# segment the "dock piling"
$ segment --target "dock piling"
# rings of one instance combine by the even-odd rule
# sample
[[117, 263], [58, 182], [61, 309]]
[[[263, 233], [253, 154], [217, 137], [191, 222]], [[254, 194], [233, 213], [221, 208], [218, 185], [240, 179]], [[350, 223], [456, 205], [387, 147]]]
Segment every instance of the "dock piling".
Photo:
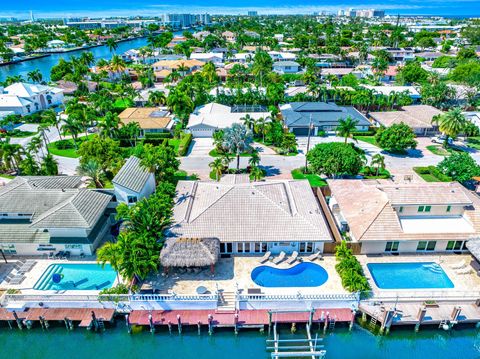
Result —
[[352, 314], [351, 319], [349, 325], [349, 330], [351, 331], [355, 322], [356, 312], [356, 310], [354, 309], [352, 309]]
[[329, 313], [327, 310], [325, 317], [323, 332], [326, 333], [328, 325], [329, 319]]
[[419, 311], [417, 317], [417, 322], [415, 326], [415, 332], [418, 332], [420, 328], [420, 326], [426, 314], [427, 310], [425, 306], [422, 306]]
[[181, 317], [178, 313], [177, 317], [178, 331], [180, 335], [182, 332], [182, 326]]
[[22, 323], [17, 314], [16, 311], [13, 311], [13, 315], [17, 324], [18, 327], [21, 331], [23, 328]]
[[148, 319], [149, 321], [150, 331], [152, 334], [155, 333], [155, 326], [154, 326], [152, 314], [149, 314]]
[[239, 317], [238, 313], [235, 313], [234, 318], [234, 331], [237, 336], [238, 333], [238, 321]]
[[198, 335], [202, 334], [201, 333], [201, 322], [199, 321], [198, 320], [197, 325]]
[[172, 325], [171, 321], [168, 321], [167, 326], [168, 324], [168, 329], [170, 334], [172, 334]]
[[213, 333], [213, 316], [210, 314], [208, 314], [208, 329], [209, 335], [212, 335]]
[[127, 313], [125, 316], [125, 320], [128, 334], [131, 334], [132, 330], [131, 331], [131, 326], [129, 320], [129, 316]]

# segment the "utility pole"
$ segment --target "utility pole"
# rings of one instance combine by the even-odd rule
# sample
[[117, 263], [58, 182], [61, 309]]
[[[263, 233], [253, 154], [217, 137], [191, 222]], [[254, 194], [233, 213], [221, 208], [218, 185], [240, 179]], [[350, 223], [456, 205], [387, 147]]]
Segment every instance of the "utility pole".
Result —
[[311, 114], [310, 117], [308, 132], [307, 146], [305, 156], [305, 161], [304, 174], [308, 173], [307, 172], [308, 160], [307, 156], [310, 148], [310, 143], [311, 131], [313, 127], [312, 116]]

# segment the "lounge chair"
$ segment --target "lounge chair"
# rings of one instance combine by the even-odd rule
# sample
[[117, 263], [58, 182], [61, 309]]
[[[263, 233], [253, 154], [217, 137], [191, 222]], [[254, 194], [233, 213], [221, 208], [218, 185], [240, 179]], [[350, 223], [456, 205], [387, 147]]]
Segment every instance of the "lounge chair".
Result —
[[466, 268], [464, 268], [456, 270], [455, 272], [460, 275], [464, 275], [469, 274], [473, 272], [473, 269], [470, 267]]
[[274, 264], [278, 264], [284, 260], [286, 255], [284, 251], [281, 251], [278, 257], [276, 258], [272, 261]]
[[269, 251], [268, 251], [260, 258], [259, 259], [259, 263], [263, 263], [269, 260], [270, 256], [271, 256], [271, 252]]
[[298, 252], [296, 251], [294, 251], [291, 256], [287, 261], [287, 264], [292, 264], [297, 260], [298, 256]]
[[321, 253], [320, 251], [316, 251], [316, 252], [305, 258], [309, 261], [314, 261], [319, 258], [321, 259], [322, 258]]
[[450, 265], [450, 268], [455, 269], [460, 269], [465, 267], [466, 265], [466, 264], [465, 260], [461, 260], [460, 262]]
[[70, 251], [65, 251], [63, 255], [62, 259], [66, 259], [66, 260], [70, 259], [71, 254]]

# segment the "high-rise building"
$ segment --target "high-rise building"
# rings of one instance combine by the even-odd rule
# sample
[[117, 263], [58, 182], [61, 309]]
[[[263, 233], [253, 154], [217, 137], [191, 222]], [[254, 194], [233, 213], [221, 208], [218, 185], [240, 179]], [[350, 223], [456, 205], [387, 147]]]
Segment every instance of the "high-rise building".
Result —
[[202, 14], [196, 15], [197, 21], [199, 23], [204, 25], [208, 25], [211, 24], [211, 16], [209, 14], [205, 13], [206, 14]]
[[248, 11], [247, 14], [249, 16], [258, 16], [258, 12], [256, 11]]
[[35, 20], [32, 9], [30, 12], [30, 21], [33, 23]]
[[196, 23], [197, 21], [196, 16], [192, 14], [166, 14], [164, 17], [164, 25], [169, 25], [173, 27], [174, 28], [179, 28], [190, 27]]
[[[345, 16], [354, 17], [370, 18], [377, 17], [383, 18], [385, 16], [385, 12], [383, 10], [369, 9], [353, 9], [351, 8], [347, 10], [344, 13]], [[338, 15], [341, 16], [340, 13], [340, 9]]]

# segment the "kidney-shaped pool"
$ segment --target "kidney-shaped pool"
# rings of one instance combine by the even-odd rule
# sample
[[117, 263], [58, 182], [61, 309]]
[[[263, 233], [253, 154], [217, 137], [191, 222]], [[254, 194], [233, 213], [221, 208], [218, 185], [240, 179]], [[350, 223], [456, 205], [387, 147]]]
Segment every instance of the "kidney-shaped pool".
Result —
[[258, 285], [264, 287], [315, 287], [323, 285], [328, 280], [328, 273], [322, 266], [308, 262], [303, 262], [290, 268], [285, 269], [281, 269], [268, 266], [261, 266], [257, 267], [252, 271], [251, 276], [252, 280]]

